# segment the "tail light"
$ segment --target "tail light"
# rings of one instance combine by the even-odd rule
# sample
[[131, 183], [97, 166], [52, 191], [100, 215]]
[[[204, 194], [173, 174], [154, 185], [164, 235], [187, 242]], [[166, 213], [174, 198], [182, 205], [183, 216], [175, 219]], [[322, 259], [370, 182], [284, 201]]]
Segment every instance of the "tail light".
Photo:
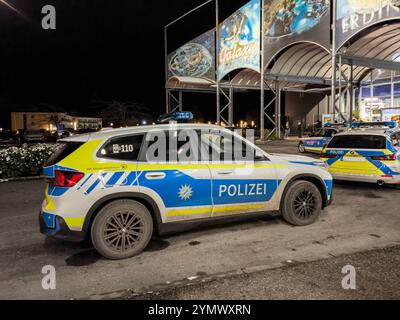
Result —
[[84, 173], [76, 172], [64, 171], [56, 170], [55, 173], [55, 178], [49, 179], [47, 180], [51, 183], [58, 187], [68, 188], [72, 188], [73, 187], [84, 177]]
[[322, 154], [321, 152], [321, 158], [333, 159], [337, 157], [337, 155], [332, 154], [328, 154], [323, 152]]
[[397, 160], [397, 155], [395, 154], [391, 154], [393, 155], [386, 155], [374, 156], [370, 157], [373, 159], [371, 160], [382, 161], [393, 161]]

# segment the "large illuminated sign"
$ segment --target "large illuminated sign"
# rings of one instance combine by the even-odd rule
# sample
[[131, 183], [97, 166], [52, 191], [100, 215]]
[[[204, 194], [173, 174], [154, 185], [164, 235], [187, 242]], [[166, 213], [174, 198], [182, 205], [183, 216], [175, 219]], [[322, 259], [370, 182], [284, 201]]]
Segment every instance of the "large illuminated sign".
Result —
[[336, 36], [339, 48], [355, 34], [363, 29], [376, 23], [382, 21], [400, 18], [400, 0], [337, 0], [337, 29]]
[[220, 26], [218, 41], [218, 79], [220, 80], [232, 71], [243, 68], [248, 68], [260, 72], [260, 15], [261, 11], [260, 4], [260, 0], [253, 0], [237, 11], [222, 23]]
[[305, 41], [315, 43], [329, 50], [330, 46], [330, 10], [331, 0], [264, 0], [264, 22], [263, 26], [265, 35], [265, 48], [264, 57], [266, 65], [277, 54], [286, 47], [294, 43]]
[[205, 78], [215, 80], [215, 63], [214, 59], [215, 55], [215, 30], [211, 30], [197, 38], [184, 45], [168, 56], [168, 77], [176, 76]]

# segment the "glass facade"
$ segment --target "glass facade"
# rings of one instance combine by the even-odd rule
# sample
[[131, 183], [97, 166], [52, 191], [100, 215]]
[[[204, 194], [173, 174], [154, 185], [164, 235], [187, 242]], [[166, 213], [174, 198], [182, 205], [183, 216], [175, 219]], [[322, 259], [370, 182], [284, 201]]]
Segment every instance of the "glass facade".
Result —
[[359, 113], [360, 120], [368, 122], [371, 121], [384, 121], [393, 120], [400, 121], [400, 82], [391, 83], [389, 78], [387, 83], [376, 84], [364, 86], [361, 89], [361, 95], [358, 91], [359, 99], [357, 104]]

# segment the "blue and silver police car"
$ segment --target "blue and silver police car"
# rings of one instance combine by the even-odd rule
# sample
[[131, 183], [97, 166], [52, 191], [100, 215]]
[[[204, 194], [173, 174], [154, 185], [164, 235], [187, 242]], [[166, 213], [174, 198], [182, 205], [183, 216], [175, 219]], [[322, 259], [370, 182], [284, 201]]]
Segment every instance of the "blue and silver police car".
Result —
[[322, 152], [321, 158], [326, 164], [330, 173], [338, 180], [344, 180], [376, 183], [380, 185], [389, 184], [400, 186], [400, 130], [395, 122], [374, 122], [372, 123], [354, 123], [351, 130], [339, 134], [334, 137]]
[[[322, 209], [329, 205], [332, 199], [332, 177], [322, 161], [300, 156], [275, 155], [267, 153], [234, 132], [217, 126], [190, 124], [168, 124], [102, 131], [61, 140], [59, 151], [50, 158], [44, 170], [48, 181], [40, 216], [41, 233], [61, 239], [79, 241], [90, 238], [98, 252], [108, 259], [122, 259], [137, 255], [145, 249], [153, 234], [163, 234], [191, 228], [199, 223], [209, 222], [236, 217], [251, 217], [268, 214], [280, 214], [287, 222], [296, 226], [304, 226], [316, 222]], [[241, 152], [232, 152], [236, 146], [242, 146]], [[243, 149], [250, 158], [243, 158]]]
[[328, 144], [335, 135], [345, 130], [345, 125], [336, 126], [332, 125], [328, 125], [310, 135], [310, 137], [301, 139], [298, 146], [299, 153], [313, 153], [320, 154], [322, 151], [324, 146]]

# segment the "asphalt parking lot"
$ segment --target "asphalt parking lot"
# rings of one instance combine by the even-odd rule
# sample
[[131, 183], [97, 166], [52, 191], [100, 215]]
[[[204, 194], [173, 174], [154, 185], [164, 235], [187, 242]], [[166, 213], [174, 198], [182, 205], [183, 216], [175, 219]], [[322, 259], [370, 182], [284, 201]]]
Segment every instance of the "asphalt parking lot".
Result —
[[[240, 271], [249, 274], [256, 271], [285, 267], [289, 263], [305, 263], [377, 249], [389, 248], [400, 244], [399, 191], [395, 189], [355, 183], [335, 184], [335, 197], [333, 205], [324, 211], [318, 223], [304, 228], [293, 228], [278, 218], [267, 218], [198, 230], [161, 239], [153, 239], [146, 252], [134, 258], [122, 261], [107, 261], [96, 254], [89, 244], [66, 243], [47, 238], [40, 234], [37, 217], [44, 193], [44, 181], [33, 181], [0, 183], [0, 279], [0, 299], [44, 299], [97, 298], [105, 294], [130, 289], [134, 292], [143, 292], [149, 288], [161, 287], [184, 279], [228, 274]], [[57, 289], [49, 291], [42, 289], [42, 268], [46, 265], [54, 266], [57, 273]], [[265, 147], [269, 152], [284, 153], [297, 153], [296, 141], [270, 143]], [[393, 255], [393, 251], [387, 250], [384, 254]], [[244, 282], [244, 286], [252, 284]]]

